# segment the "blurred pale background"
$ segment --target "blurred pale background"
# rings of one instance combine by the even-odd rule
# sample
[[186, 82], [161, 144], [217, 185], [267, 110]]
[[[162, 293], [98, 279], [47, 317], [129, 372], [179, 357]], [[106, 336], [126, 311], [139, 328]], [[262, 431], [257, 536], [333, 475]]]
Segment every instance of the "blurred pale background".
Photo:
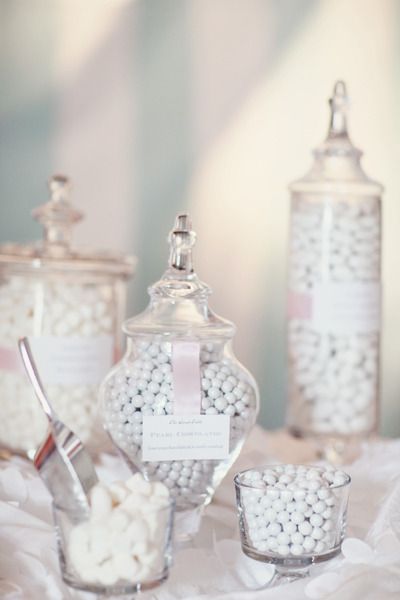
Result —
[[29, 215], [30, 209], [46, 199], [45, 181], [54, 171], [68, 174], [74, 182], [74, 202], [86, 212], [86, 221], [78, 228], [75, 242], [133, 252], [139, 256], [139, 270], [131, 290], [130, 313], [140, 311], [147, 302], [146, 287], [162, 273], [167, 253], [165, 238], [177, 211], [189, 210], [198, 236], [196, 265], [199, 275], [213, 287], [212, 306], [216, 311], [236, 322], [239, 328], [235, 346], [239, 358], [256, 374], [262, 391], [261, 423], [270, 428], [283, 425], [285, 406], [285, 269], [289, 202], [286, 184], [304, 173], [310, 163], [310, 150], [325, 137], [328, 115], [326, 100], [337, 77], [346, 80], [353, 101], [350, 124], [353, 141], [365, 152], [364, 165], [369, 175], [385, 184], [383, 261], [385, 283], [382, 385], [382, 432], [400, 435], [400, 315], [400, 276], [398, 264], [400, 221], [399, 129], [400, 75], [400, 2], [391, 0], [0, 0], [0, 240], [26, 241], [40, 235]]

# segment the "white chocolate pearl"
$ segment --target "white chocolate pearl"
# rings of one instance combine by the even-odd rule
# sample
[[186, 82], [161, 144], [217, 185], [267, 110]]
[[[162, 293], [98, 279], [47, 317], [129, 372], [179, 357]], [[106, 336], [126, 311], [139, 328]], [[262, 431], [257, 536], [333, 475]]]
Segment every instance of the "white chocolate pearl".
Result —
[[299, 544], [292, 544], [291, 548], [290, 549], [291, 554], [295, 555], [293, 556], [298, 556], [302, 554], [303, 554], [304, 550], [303, 546]]
[[307, 502], [303, 501], [298, 501], [296, 505], [296, 510], [299, 512], [304, 513], [308, 510], [308, 506]]
[[305, 499], [306, 503], [312, 506], [318, 502], [318, 495], [314, 493], [310, 493], [309, 495], [308, 493]]
[[292, 534], [291, 539], [292, 544], [297, 545], [302, 545], [302, 544], [304, 540], [304, 536], [299, 532], [297, 532]]
[[277, 517], [277, 521], [282, 524], [285, 524], [289, 522], [290, 518], [290, 516], [288, 512], [286, 511], [282, 511], [278, 513]]
[[328, 519], [323, 523], [322, 528], [324, 532], [328, 532], [332, 530], [333, 528], [333, 522]]
[[317, 501], [313, 506], [313, 511], [318, 514], [318, 513], [322, 513], [325, 511], [326, 507], [326, 505], [324, 501]]
[[316, 540], [321, 540], [324, 536], [324, 530], [318, 527], [316, 527], [312, 530], [311, 537], [312, 537]]
[[293, 495], [295, 500], [302, 500], [306, 498], [306, 494], [305, 490], [301, 489], [296, 489]]
[[225, 398], [221, 397], [220, 397], [215, 400], [215, 407], [217, 410], [218, 411], [222, 412], [227, 406], [227, 402]]
[[284, 509], [285, 507], [285, 503], [279, 498], [275, 500], [274, 499], [272, 506], [273, 509], [278, 513]]
[[319, 490], [318, 488], [317, 494], [319, 499], [324, 500], [328, 499], [330, 497], [330, 493], [328, 489], [324, 488], [320, 488]]
[[291, 516], [292, 522], [299, 525], [300, 524], [305, 520], [304, 514], [300, 512], [296, 511], [294, 511]]
[[310, 522], [313, 527], [321, 527], [324, 522], [324, 521], [323, 517], [319, 514], [317, 514], [313, 513], [310, 518]]
[[288, 521], [283, 524], [283, 530], [290, 535], [292, 535], [292, 542], [293, 540], [293, 535], [297, 535], [296, 534], [297, 529], [296, 524], [295, 525], [292, 521]]
[[290, 553], [290, 549], [288, 545], [278, 545], [277, 551], [279, 555], [286, 556]]
[[279, 535], [279, 534], [282, 530], [281, 525], [277, 523], [273, 522], [268, 526], [268, 534], [275, 537]]
[[315, 540], [311, 537], [306, 537], [303, 542], [303, 547], [306, 552], [310, 552], [314, 549], [315, 545]]
[[286, 533], [282, 531], [277, 536], [277, 538], [278, 546], [283, 545], [289, 545], [290, 541], [290, 536]]
[[278, 545], [276, 537], [274, 537], [271, 535], [266, 541], [267, 546], [268, 550], [276, 550]]
[[277, 516], [276, 511], [272, 508], [268, 508], [264, 513], [264, 517], [267, 521], [274, 522]]
[[301, 534], [305, 536], [307, 536], [311, 534], [313, 529], [312, 525], [307, 521], [304, 521], [299, 524], [298, 529]]

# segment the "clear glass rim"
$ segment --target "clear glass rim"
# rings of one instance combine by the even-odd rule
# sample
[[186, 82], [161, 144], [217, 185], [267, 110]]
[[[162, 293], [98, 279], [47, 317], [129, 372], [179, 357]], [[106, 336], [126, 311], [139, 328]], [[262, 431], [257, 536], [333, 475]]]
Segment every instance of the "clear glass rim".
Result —
[[[275, 484], [268, 484], [263, 482], [264, 485], [253, 485], [253, 484], [240, 481], [240, 479], [244, 474], [252, 471], [261, 472], [268, 469], [273, 469], [277, 467], [288, 466], [289, 463], [274, 463], [276, 464], [265, 465], [257, 467], [252, 467], [243, 470], [235, 474], [234, 481], [235, 486], [239, 488], [256, 489], [260, 490], [264, 488], [282, 490]], [[335, 469], [341, 471], [346, 477], [346, 481], [343, 483], [335, 485], [329, 485], [329, 489], [338, 489], [347, 487], [351, 482], [351, 476], [340, 469]], [[327, 469], [323, 467], [308, 465], [301, 463], [297, 464], [293, 463], [293, 467], [303, 467], [309, 470], [315, 470], [321, 472], [319, 473], [327, 472]]]
[[[52, 505], [53, 509], [72, 515], [79, 516], [83, 516], [82, 520], [90, 520], [90, 505], [84, 505], [72, 507], [68, 507], [66, 504], [62, 504], [59, 502], [55, 502], [53, 501]], [[151, 512], [165, 512], [163, 511], [174, 513], [176, 506], [176, 499], [170, 496], [165, 499], [165, 504], [161, 505], [154, 505], [151, 510]], [[120, 503], [114, 507], [113, 506], [113, 510], [122, 505]]]

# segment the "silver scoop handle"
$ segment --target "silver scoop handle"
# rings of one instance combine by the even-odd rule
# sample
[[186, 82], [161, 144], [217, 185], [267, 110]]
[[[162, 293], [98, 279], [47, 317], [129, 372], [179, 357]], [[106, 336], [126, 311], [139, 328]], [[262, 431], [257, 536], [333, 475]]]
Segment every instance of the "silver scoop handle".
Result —
[[20, 352], [26, 372], [44, 412], [51, 423], [57, 420], [57, 418], [53, 410], [47, 399], [36, 365], [33, 358], [28, 338], [24, 337], [19, 340], [18, 344]]

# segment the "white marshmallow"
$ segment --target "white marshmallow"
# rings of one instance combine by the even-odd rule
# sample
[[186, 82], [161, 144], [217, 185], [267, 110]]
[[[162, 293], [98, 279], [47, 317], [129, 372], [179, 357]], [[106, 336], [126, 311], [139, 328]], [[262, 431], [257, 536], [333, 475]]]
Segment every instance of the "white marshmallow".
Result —
[[90, 496], [91, 514], [93, 519], [97, 520], [101, 520], [109, 516], [111, 512], [112, 508], [112, 497], [108, 489], [104, 485], [98, 484], [92, 488], [90, 492]]

